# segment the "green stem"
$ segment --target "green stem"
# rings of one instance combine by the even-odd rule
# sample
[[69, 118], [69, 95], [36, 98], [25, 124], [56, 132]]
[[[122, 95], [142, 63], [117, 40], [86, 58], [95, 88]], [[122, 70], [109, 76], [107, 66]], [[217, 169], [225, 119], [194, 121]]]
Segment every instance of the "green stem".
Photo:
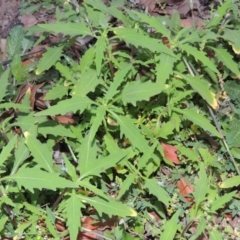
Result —
[[[238, 175], [240, 175], [240, 171], [234, 158], [231, 153], [227, 143], [224, 138], [224, 136], [219, 125], [215, 116], [210, 106], [209, 105], [208, 103], [207, 105], [208, 109], [215, 125], [215, 126], [217, 129], [221, 136], [221, 140], [222, 140], [225, 147], [228, 153], [233, 164]], [[195, 75], [192, 68], [193, 68], [193, 65], [191, 69], [190, 65], [184, 57], [183, 58], [183, 59], [188, 69], [188, 70], [191, 75], [191, 76], [195, 76]]]
[[67, 144], [69, 150], [76, 164], [77, 162], [78, 164], [78, 160], [75, 155], [71, 147], [67, 142], [67, 138], [65, 137], [64, 136], [65, 141]]

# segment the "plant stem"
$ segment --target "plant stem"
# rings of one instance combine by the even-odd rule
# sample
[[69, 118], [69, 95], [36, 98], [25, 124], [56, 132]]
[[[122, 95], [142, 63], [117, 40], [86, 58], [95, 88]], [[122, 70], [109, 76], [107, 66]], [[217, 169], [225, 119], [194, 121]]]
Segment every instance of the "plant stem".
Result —
[[227, 143], [224, 138], [223, 134], [221, 130], [214, 114], [210, 106], [208, 105], [207, 104], [208, 108], [208, 109], [210, 113], [216, 127], [222, 138], [222, 140], [227, 151], [234, 166], [238, 175], [240, 175], [240, 171], [234, 158], [232, 155]]
[[[227, 143], [224, 138], [224, 136], [221, 129], [213, 112], [210, 106], [209, 105], [208, 103], [207, 105], [208, 109], [213, 120], [216, 128], [217, 128], [218, 131], [221, 136], [221, 138], [226, 149], [235, 168], [238, 175], [240, 175], [240, 171], [234, 158], [231, 153]], [[189, 72], [192, 75], [190, 76], [195, 76], [195, 75], [192, 68], [191, 69], [190, 65], [184, 57], [183, 58], [183, 59], [187, 67]]]
[[78, 160], [75, 155], [71, 147], [67, 142], [67, 138], [65, 136], [64, 139], [67, 144], [69, 150], [73, 158], [74, 162], [78, 164]]

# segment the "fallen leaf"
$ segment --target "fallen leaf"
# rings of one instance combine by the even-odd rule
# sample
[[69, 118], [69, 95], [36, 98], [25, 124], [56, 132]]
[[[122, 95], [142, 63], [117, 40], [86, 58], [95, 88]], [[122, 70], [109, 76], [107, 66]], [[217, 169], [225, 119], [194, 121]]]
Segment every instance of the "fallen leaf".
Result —
[[36, 25], [38, 22], [36, 18], [31, 14], [29, 13], [28, 13], [24, 14], [25, 15], [19, 17], [20, 21], [23, 23], [24, 27], [30, 27]]
[[22, 65], [23, 67], [27, 67], [27, 66], [35, 64], [35, 61], [32, 59], [28, 59], [24, 61], [22, 61]]
[[34, 106], [36, 98], [36, 94], [37, 90], [41, 88], [45, 83], [44, 81], [43, 83], [36, 85], [32, 86], [31, 89], [31, 96], [30, 100], [31, 102], [31, 106], [32, 110], [34, 110]]
[[[22, 99], [25, 95], [28, 90], [30, 90], [31, 85], [27, 82], [27, 83], [23, 85], [20, 89], [19, 93], [18, 94], [14, 100], [13, 102], [16, 103], [20, 103]], [[9, 117], [14, 116], [15, 110], [12, 108], [10, 108], [10, 109], [4, 112], [0, 115], [0, 119], [5, 119]]]
[[232, 220], [233, 218], [232, 213], [224, 213], [224, 215], [228, 220]]
[[195, 20], [195, 18], [193, 22], [192, 18], [189, 18], [185, 19], [181, 19], [181, 26], [184, 27], [189, 27], [196, 26], [197, 29], [199, 29], [203, 27], [203, 21], [200, 19]]
[[194, 199], [190, 197], [184, 197], [187, 195], [193, 192], [194, 191], [194, 187], [190, 185], [187, 184], [184, 178], [181, 178], [178, 182], [177, 184], [181, 195], [182, 195], [187, 202], [190, 202]]
[[139, 4], [144, 6], [144, 7], [148, 9], [148, 13], [149, 11], [150, 13], [154, 11], [152, 10], [154, 10], [156, 5], [156, 1], [154, 0], [140, 0], [139, 3]]
[[84, 227], [91, 230], [95, 230], [104, 231], [106, 229], [111, 229], [116, 226], [118, 222], [118, 218], [116, 217], [108, 218], [105, 222], [101, 222], [97, 221], [92, 218], [88, 216], [85, 216], [82, 220], [82, 227]]
[[54, 117], [57, 119], [57, 120], [59, 124], [75, 124], [75, 121], [72, 115], [73, 114], [67, 114], [63, 115], [59, 115]]
[[163, 151], [166, 158], [170, 161], [176, 164], [180, 164], [180, 162], [178, 156], [176, 152], [177, 152], [177, 148], [174, 146], [168, 144], [162, 143], [161, 146], [162, 144]]
[[28, 56], [29, 55], [33, 56], [33, 54], [35, 58], [36, 56], [35, 54], [39, 53], [40, 55], [41, 53], [41, 56], [37, 56], [37, 58], [40, 58], [45, 51], [46, 51], [46, 47], [50, 46], [47, 44], [43, 45], [38, 45], [32, 48], [31, 51], [28, 52]]
[[61, 232], [65, 231], [66, 229], [65, 223], [59, 220], [57, 220], [55, 224], [57, 230]]
[[97, 240], [100, 238], [97, 238], [95, 234], [93, 233], [95, 232], [82, 232], [84, 233], [79, 233], [77, 239], [78, 240]]
[[161, 39], [164, 45], [168, 47], [170, 50], [171, 47], [169, 39], [166, 37], [161, 37]]
[[156, 223], [159, 223], [161, 219], [159, 215], [157, 215], [159, 214], [155, 212], [157, 211], [151, 211], [147, 213], [153, 218]]

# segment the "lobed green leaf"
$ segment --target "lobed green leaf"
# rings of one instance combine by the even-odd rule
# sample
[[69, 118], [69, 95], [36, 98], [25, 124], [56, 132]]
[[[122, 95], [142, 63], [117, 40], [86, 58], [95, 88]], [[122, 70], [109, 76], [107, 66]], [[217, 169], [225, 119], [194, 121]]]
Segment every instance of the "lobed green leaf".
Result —
[[195, 207], [197, 212], [197, 210], [201, 202], [205, 200], [207, 192], [208, 192], [208, 181], [206, 171], [203, 163], [200, 163], [200, 167], [199, 174], [198, 172], [199, 177], [195, 182], [194, 192], [192, 193], [194, 197], [196, 205]]
[[96, 48], [92, 47], [90, 47], [84, 54], [80, 62], [79, 69], [81, 72], [82, 73], [83, 73], [88, 70], [91, 65], [93, 64], [93, 60], [96, 53]]
[[178, 113], [183, 114], [184, 118], [185, 118], [191, 121], [195, 124], [199, 126], [205, 130], [206, 131], [208, 131], [215, 136], [221, 138], [221, 136], [214, 126], [210, 123], [208, 119], [201, 114], [197, 112], [197, 110], [193, 108], [191, 109], [183, 109], [173, 108], [173, 111]]
[[165, 87], [162, 83], [158, 82], [159, 83], [154, 83], [150, 81], [146, 82], [143, 83], [139, 81], [135, 81], [130, 83], [125, 86], [122, 92], [122, 100], [125, 105], [128, 103], [130, 103], [135, 106], [137, 101], [148, 100], [149, 100], [149, 98], [162, 92], [165, 88]]
[[144, 151], [148, 148], [148, 144], [146, 140], [142, 134], [140, 132], [139, 127], [138, 129], [134, 123], [135, 121], [132, 119], [121, 116], [119, 116], [113, 112], [111, 110], [111, 113], [115, 119], [116, 119], [120, 126], [121, 132], [121, 133], [125, 135], [126, 139], [127, 137], [131, 143], [134, 147], [139, 149], [140, 151]]
[[237, 78], [240, 78], [240, 74], [239, 70], [238, 65], [233, 59], [233, 57], [226, 49], [220, 48], [215, 48], [211, 47], [209, 48], [213, 49], [219, 62], [221, 61], [223, 64], [237, 76]]
[[100, 196], [101, 197], [106, 200], [108, 200], [109, 197], [103, 192], [103, 190], [98, 188], [90, 183], [88, 178], [86, 178], [86, 179], [78, 181], [77, 180], [78, 185], [91, 191], [96, 195]]
[[209, 89], [209, 87], [207, 83], [203, 82], [199, 76], [195, 76], [195, 77], [187, 75], [179, 74], [179, 75], [189, 83], [194, 90], [196, 92], [200, 94], [204, 100], [206, 100], [210, 106], [214, 109], [215, 109], [219, 106], [218, 105], [216, 98], [216, 95], [212, 92]]
[[223, 36], [220, 36], [223, 38], [228, 41], [229, 44], [231, 45], [234, 52], [239, 55], [240, 53], [240, 41], [239, 43], [240, 36], [240, 32], [238, 30], [234, 30], [226, 28], [225, 28]]
[[30, 107], [22, 104], [10, 102], [5, 102], [7, 103], [1, 103], [0, 105], [0, 109], [7, 109], [11, 108], [20, 110], [24, 111], [26, 110], [30, 110]]
[[56, 173], [52, 173], [43, 171], [37, 168], [26, 168], [26, 165], [25, 167], [21, 167], [16, 174], [2, 178], [1, 181], [6, 180], [12, 180], [16, 181], [20, 188], [22, 186], [27, 189], [33, 193], [33, 189], [40, 189], [40, 190], [44, 188], [48, 189], [55, 190], [58, 188], [75, 188], [79, 187], [75, 183], [58, 176]]
[[213, 71], [219, 74], [219, 72], [217, 68], [213, 62], [207, 57], [206, 56], [204, 52], [200, 51], [196, 48], [191, 46], [192, 45], [184, 44], [180, 44], [182, 45], [178, 45], [181, 50], [185, 51], [188, 55], [192, 55], [195, 59], [201, 61], [202, 64], [208, 68], [209, 68]]
[[52, 87], [46, 94], [44, 98], [44, 100], [50, 100], [59, 99], [64, 98], [62, 97], [68, 94], [68, 90], [65, 86], [61, 85], [56, 85]]
[[124, 81], [128, 78], [128, 74], [131, 72], [132, 68], [133, 67], [129, 64], [124, 67], [125, 68], [120, 69], [115, 73], [114, 78], [109, 87], [106, 93], [105, 98], [107, 100], [109, 100], [113, 98], [119, 91], [117, 90]]
[[21, 138], [18, 143], [17, 148], [14, 153], [15, 161], [14, 159], [14, 164], [11, 171], [11, 175], [15, 174], [22, 163], [29, 157], [29, 153], [28, 149], [24, 143], [24, 139], [22, 138]]
[[58, 114], [62, 114], [63, 115], [69, 112], [73, 112], [80, 111], [82, 112], [89, 106], [93, 103], [88, 97], [84, 97], [74, 96], [70, 99], [68, 99], [60, 101], [59, 103], [47, 109], [42, 111], [35, 114], [35, 116], [46, 116], [48, 115], [53, 116]]
[[89, 176], [100, 176], [100, 173], [104, 172], [105, 170], [110, 168], [116, 166], [116, 164], [125, 158], [129, 153], [128, 151], [119, 150], [119, 151], [109, 155], [107, 157], [103, 157], [99, 159], [95, 159], [92, 162], [88, 167], [81, 171], [81, 167], [80, 170], [80, 171], [81, 177], [80, 175], [80, 180], [85, 178]]
[[99, 197], [87, 197], [79, 195], [78, 194], [79, 199], [84, 203], [90, 204], [92, 206], [96, 209], [100, 216], [102, 216], [102, 213], [105, 213], [110, 216], [116, 216], [125, 217], [130, 216], [135, 217], [137, 216], [137, 212], [133, 209], [120, 202], [117, 201], [111, 198], [110, 198], [107, 200], [105, 200]]
[[161, 239], [166, 240], [173, 240], [177, 231], [179, 227], [178, 220], [180, 213], [180, 209], [179, 209], [166, 224], [165, 224], [163, 233], [161, 235]]
[[65, 212], [66, 212], [67, 225], [69, 230], [70, 238], [73, 239], [77, 239], [78, 234], [80, 230], [81, 224], [81, 216], [82, 218], [81, 208], [85, 208], [84, 204], [82, 204], [75, 191], [73, 189], [69, 199], [67, 199], [66, 204]]
[[131, 23], [128, 18], [124, 15], [122, 11], [118, 10], [117, 8], [113, 6], [107, 7], [104, 3], [100, 1], [88, 0], [86, 3], [91, 5], [93, 8], [98, 10], [102, 12], [111, 15], [109, 16], [113, 16], [127, 25]]
[[7, 38], [7, 43], [6, 47], [9, 58], [12, 58], [17, 54], [21, 55], [21, 50], [22, 46], [21, 45], [24, 38], [24, 36], [23, 27], [19, 25], [14, 27], [13, 27], [10, 32], [8, 37]]
[[231, 100], [235, 101], [240, 102], [239, 95], [240, 97], [240, 84], [237, 82], [229, 80], [224, 83], [224, 88], [228, 95], [231, 99]]
[[64, 137], [76, 138], [76, 137], [71, 131], [71, 130], [64, 126], [52, 121], [48, 121], [50, 122], [45, 122], [44, 124], [40, 124], [38, 129], [38, 133], [41, 134], [46, 137], [48, 135], [50, 135]]
[[47, 70], [52, 67], [52, 66], [56, 64], [56, 63], [60, 58], [62, 54], [62, 48], [64, 47], [50, 47], [52, 48], [47, 48], [47, 50], [43, 55], [43, 56], [37, 66], [36, 73], [36, 75], [39, 75], [46, 70]]
[[95, 45], [96, 51], [95, 61], [97, 74], [99, 76], [101, 72], [102, 68], [102, 62], [104, 58], [104, 54], [106, 50], [107, 43], [106, 42], [106, 37], [103, 35], [101, 35], [98, 39]]
[[[67, 66], [62, 64], [59, 62], [58, 61], [55, 65], [56, 69], [60, 72], [62, 76], [66, 78], [67, 80], [71, 80], [73, 82], [76, 80], [73, 77], [73, 73], [72, 69]], [[56, 85], [59, 86], [64, 87], [66, 90], [65, 86], [61, 85]], [[50, 92], [52, 90], [51, 88]], [[49, 93], [45, 94], [48, 95], [48, 94]], [[46, 96], [45, 97], [46, 99]]]
[[154, 16], [149, 16], [143, 13], [135, 11], [131, 9], [131, 10], [126, 9], [126, 12], [130, 14], [128, 15], [131, 16], [133, 14], [137, 15], [141, 21], [142, 22], [146, 23], [150, 26], [148, 27], [154, 28], [157, 32], [162, 34], [164, 36], [170, 38], [170, 33], [169, 29], [167, 29], [163, 22], [159, 21], [159, 19]]
[[197, 223], [198, 224], [197, 227], [196, 232], [188, 239], [190, 240], [194, 240], [198, 238], [204, 231], [206, 228], [206, 221], [204, 216], [200, 216]]
[[209, 231], [209, 236], [210, 236], [209, 240], [224, 240], [223, 236], [222, 235], [219, 231], [212, 229], [213, 230]]
[[234, 176], [232, 177], [228, 179], [227, 179], [221, 183], [220, 188], [231, 188], [235, 186], [239, 186], [240, 184], [240, 176]]
[[25, 80], [26, 76], [25, 69], [23, 67], [21, 58], [19, 54], [16, 54], [13, 58], [12, 62], [11, 63], [11, 71], [13, 75], [19, 83], [20, 82], [21, 82]]
[[157, 197], [158, 200], [162, 202], [167, 206], [169, 205], [170, 197], [166, 191], [157, 183], [156, 179], [146, 179], [144, 186], [144, 188], [148, 189], [149, 193], [150, 193]]
[[34, 135], [29, 132], [25, 131], [27, 132], [24, 132], [25, 140], [26, 138], [25, 142], [28, 148], [31, 152], [34, 159], [40, 166], [49, 172], [52, 173], [54, 172], [53, 165], [53, 160], [52, 155], [48, 149], [46, 145], [47, 144], [42, 144]]
[[83, 174], [89, 170], [90, 165], [95, 164], [97, 160], [96, 157], [96, 153], [97, 151], [95, 137], [97, 131], [104, 119], [105, 114], [105, 110], [103, 107], [99, 107], [96, 112], [96, 114], [92, 119], [93, 122], [89, 132], [82, 141], [82, 143], [78, 151], [79, 151], [79, 156], [80, 162], [78, 168], [81, 174]]
[[140, 47], [148, 49], [152, 51], [152, 52], [163, 53], [167, 54], [174, 57], [175, 56], [171, 50], [166, 47], [163, 43], [158, 40], [142, 34], [143, 33], [138, 32], [134, 29], [133, 29], [121, 27], [119, 28], [114, 28], [114, 30], [113, 30], [116, 35], [116, 36], [112, 38], [118, 38], [123, 40], [126, 41], [127, 44], [131, 44], [135, 46], [136, 47]]
[[217, 10], [213, 15], [213, 18], [212, 16], [210, 23], [205, 27], [207, 28], [211, 28], [217, 26], [222, 20], [225, 14], [226, 14], [229, 7], [232, 2], [232, 0], [226, 0]]
[[135, 174], [129, 173], [126, 178], [123, 182], [120, 187], [120, 191], [118, 193], [117, 200], [119, 200], [123, 197], [126, 192], [130, 190], [131, 184], [132, 186], [134, 184], [135, 176], [136, 178]]
[[17, 135], [15, 135], [15, 136], [11, 138], [11, 139], [6, 146], [3, 147], [1, 152], [0, 155], [0, 165], [1, 167], [8, 158], [11, 154], [11, 152], [13, 149], [17, 141]]
[[218, 198], [212, 203], [211, 210], [213, 212], [215, 212], [221, 208], [223, 208], [225, 204], [232, 200], [235, 195], [236, 195], [237, 191], [232, 191], [234, 192], [227, 193], [222, 196]]
[[167, 79], [169, 79], [170, 75], [173, 74], [174, 63], [178, 60], [175, 56], [175, 58], [167, 54], [163, 53], [161, 53], [159, 57], [156, 58], [159, 60], [156, 65], [156, 73], [157, 83], [159, 83], [161, 89], [165, 89], [165, 84]]
[[77, 82], [74, 86], [73, 93], [72, 91], [73, 96], [77, 96], [84, 97], [90, 92], [92, 92], [95, 90], [96, 86], [102, 83], [102, 82], [101, 78], [97, 77], [97, 72], [94, 70], [89, 69], [88, 71], [84, 71], [80, 76], [79, 80]]
[[[9, 67], [8, 69], [3, 72], [0, 78], [1, 85], [0, 90], [0, 102], [2, 101], [5, 96], [7, 91], [7, 87], [9, 83], [8, 82], [9, 75], [10, 71]], [[0, 105], [1, 107], [1, 103]]]

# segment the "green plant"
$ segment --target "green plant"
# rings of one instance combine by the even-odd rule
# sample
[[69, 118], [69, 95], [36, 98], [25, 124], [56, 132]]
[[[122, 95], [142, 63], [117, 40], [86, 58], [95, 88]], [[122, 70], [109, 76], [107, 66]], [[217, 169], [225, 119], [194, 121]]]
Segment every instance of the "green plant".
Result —
[[[238, 202], [237, 191], [227, 190], [240, 184], [239, 176], [228, 177], [239, 173], [238, 135], [235, 127], [238, 123], [238, 105], [232, 101], [237, 101], [237, 89], [231, 77], [240, 78], [239, 67], [237, 63], [239, 21], [235, 12], [228, 12], [236, 6], [229, 0], [220, 6], [211, 20], [203, 29], [181, 28], [179, 15], [175, 14], [170, 19], [166, 17], [154, 17], [129, 9], [120, 10], [114, 6], [107, 7], [100, 1], [87, 0], [83, 5], [77, 7], [78, 11], [62, 22], [57, 8], [56, 13], [58, 21], [53, 24], [39, 24], [45, 38], [51, 32], [64, 34], [65, 38], [55, 46], [49, 47], [33, 70], [23, 70], [20, 57], [28, 47], [23, 47], [23, 35], [18, 33], [16, 40], [11, 33], [8, 40], [9, 48], [9, 56], [13, 59], [10, 69], [5, 70], [1, 75], [0, 106], [2, 113], [1, 117], [2, 149], [0, 156], [1, 176], [1, 203], [2, 207], [0, 225], [3, 235], [10, 237], [32, 239], [44, 237], [60, 239], [69, 233], [72, 240], [76, 239], [80, 229], [86, 231], [80, 220], [82, 216], [89, 216], [101, 222], [112, 216], [118, 216], [116, 228], [105, 233], [104, 239], [145, 239], [150, 236], [168, 240], [173, 239], [195, 239], [202, 234], [209, 235], [210, 239], [229, 239], [237, 237], [236, 232], [230, 230], [221, 233], [221, 227], [212, 219], [214, 214], [221, 212], [223, 207], [233, 199]], [[82, 46], [80, 64], [73, 60], [65, 51], [70, 46], [88, 35], [92, 37], [91, 44]], [[60, 157], [61, 163], [56, 164], [57, 159], [53, 157], [53, 149], [58, 144], [64, 145], [68, 151]], [[184, 196], [176, 185], [182, 178], [186, 179], [186, 187], [193, 186]], [[60, 233], [56, 227], [56, 221], [66, 222], [68, 229]], [[37, 91], [43, 96], [44, 111], [39, 111]], [[224, 90], [231, 97], [230, 101], [219, 106], [219, 102], [224, 98]], [[149, 210], [155, 211], [162, 220], [156, 224]], [[72, 118], [64, 121], [76, 123], [64, 125], [62, 118], [67, 118], [70, 113]], [[11, 100], [20, 84], [17, 101]], [[46, 81], [50, 75], [54, 87]], [[110, 15], [117, 19], [113, 26]], [[12, 30], [17, 33], [22, 31], [19, 27]], [[225, 112], [230, 106], [233, 110]], [[195, 227], [195, 233], [190, 229]]]

